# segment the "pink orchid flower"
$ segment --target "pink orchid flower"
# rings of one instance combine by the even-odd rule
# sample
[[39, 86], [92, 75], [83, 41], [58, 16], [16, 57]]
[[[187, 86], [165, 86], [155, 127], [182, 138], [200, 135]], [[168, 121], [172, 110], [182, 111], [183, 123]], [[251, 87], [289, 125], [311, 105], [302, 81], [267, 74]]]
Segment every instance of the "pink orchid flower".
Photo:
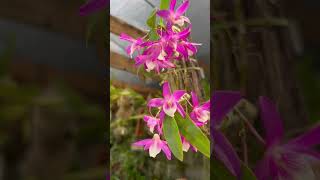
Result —
[[131, 43], [126, 49], [126, 53], [132, 58], [133, 55], [135, 51], [141, 49], [139, 48], [145, 47], [151, 44], [151, 42], [144, 42], [142, 39], [142, 38], [135, 39], [124, 33], [123, 32], [120, 36], [120, 39], [127, 41]]
[[172, 93], [171, 94], [171, 89], [168, 82], [165, 82], [163, 85], [163, 97], [165, 98], [156, 98], [152, 99], [148, 102], [148, 106], [151, 107], [162, 107], [162, 111], [167, 115], [171, 117], [174, 117], [175, 112], [178, 111], [184, 118], [185, 116], [185, 112], [181, 105], [179, 104], [179, 100], [182, 98], [185, 93], [185, 91], [183, 90], [177, 90]]
[[320, 154], [314, 147], [320, 144], [320, 126], [315, 127], [306, 133], [285, 143], [283, 141], [284, 132], [280, 114], [279, 114], [275, 105], [271, 100], [265, 97], [260, 97], [259, 102], [261, 110], [261, 117], [262, 123], [265, 129], [266, 139], [266, 151], [263, 159], [259, 162], [255, 171], [256, 175], [259, 180], [267, 180], [271, 179], [276, 180], [308, 179], [316, 179], [315, 173], [311, 165], [320, 163]]
[[158, 131], [158, 133], [162, 134], [161, 133], [161, 125], [162, 123], [160, 119], [158, 118], [153, 117], [149, 116], [144, 116], [144, 121], [147, 122], [147, 126], [148, 126], [151, 133], [155, 132], [154, 131], [154, 129], [157, 125]]
[[197, 52], [198, 51], [196, 46], [199, 46], [203, 44], [198, 43], [194, 43], [186, 41], [182, 41], [178, 44], [177, 49], [177, 51], [181, 54], [182, 54], [185, 59], [188, 60], [190, 56], [192, 56], [196, 54]]
[[155, 158], [161, 151], [162, 150], [165, 154], [168, 160], [171, 160], [171, 152], [168, 146], [166, 141], [163, 141], [161, 140], [159, 135], [155, 133], [152, 139], [147, 139], [143, 140], [133, 143], [133, 146], [144, 147], [144, 150], [149, 150], [149, 156]]
[[175, 65], [166, 58], [167, 55], [160, 45], [156, 44], [152, 46], [145, 50], [143, 54], [136, 57], [135, 61], [137, 66], [144, 64], [146, 71], [149, 72], [152, 70], [154, 70], [158, 73], [160, 73], [162, 70], [175, 67]]
[[193, 108], [192, 112], [190, 114], [190, 118], [194, 121], [197, 126], [202, 126], [207, 123], [207, 122], [210, 118], [210, 100], [206, 102], [202, 105], [200, 105], [198, 99], [197, 95], [193, 92], [191, 92]]
[[187, 17], [183, 16], [182, 16], [187, 10], [189, 6], [189, 0], [185, 0], [177, 9], [176, 12], [174, 11], [176, 3], [176, 0], [171, 0], [169, 10], [161, 10], [157, 11], [157, 14], [168, 22], [168, 26], [170, 27], [173, 25], [183, 26], [185, 22], [189, 23], [190, 25], [190, 21]]

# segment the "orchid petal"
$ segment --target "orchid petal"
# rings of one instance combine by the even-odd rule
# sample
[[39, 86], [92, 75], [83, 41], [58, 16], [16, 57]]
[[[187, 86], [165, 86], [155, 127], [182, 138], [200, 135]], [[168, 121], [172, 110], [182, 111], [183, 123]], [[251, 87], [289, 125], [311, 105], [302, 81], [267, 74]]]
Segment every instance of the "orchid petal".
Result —
[[299, 146], [306, 147], [312, 147], [316, 145], [320, 144], [320, 126], [318, 126], [310, 130], [304, 134], [294, 139], [289, 142], [291, 144], [295, 144]]
[[216, 130], [212, 130], [214, 131], [211, 133], [211, 137], [212, 135], [214, 146], [213, 144], [213, 149], [215, 152], [216, 156], [219, 160], [223, 162], [227, 169], [234, 175], [238, 177], [240, 176], [241, 172], [241, 165], [240, 160], [236, 152], [229, 141], [226, 139], [222, 133]]
[[171, 160], [171, 152], [169, 148], [165, 142], [166, 141], [161, 142], [163, 143], [161, 148], [163, 152], [164, 152], [168, 160]]
[[169, 8], [169, 10], [174, 11], [175, 6], [176, 4], [176, 0], [171, 0]]
[[177, 110], [182, 117], [185, 118], [186, 114], [184, 110], [180, 104], [178, 103], [176, 103], [177, 107]]
[[202, 109], [206, 110], [210, 110], [210, 100], [206, 102], [202, 105], [201, 106]]
[[124, 33], [121, 33], [119, 37], [120, 39], [128, 41], [132, 43], [136, 42], [136, 40], [130, 36]]
[[153, 98], [155, 99], [151, 99], [148, 103], [148, 107], [161, 107], [163, 105], [164, 101], [162, 98]]
[[158, 147], [160, 146], [156, 143], [155, 143], [151, 144], [151, 145], [149, 149], [149, 153], [150, 157], [151, 157], [155, 158], [161, 151], [161, 147]]
[[240, 101], [242, 97], [240, 93], [239, 92], [227, 91], [217, 91], [213, 94], [211, 102], [212, 112], [211, 114], [212, 118], [211, 118], [213, 121], [212, 126], [219, 125], [220, 123], [223, 119], [236, 104]]
[[177, 9], [176, 12], [176, 16], [180, 16], [186, 12], [189, 6], [189, 0], [185, 0]]
[[166, 10], [159, 10], [158, 12], [157, 10], [157, 15], [163, 18], [168, 19], [170, 15], [170, 11]]
[[163, 110], [168, 116], [173, 117], [174, 117], [174, 114], [177, 110], [177, 103], [173, 102], [170, 102], [166, 101], [165, 103], [164, 101]]
[[194, 107], [197, 107], [199, 104], [198, 98], [196, 94], [197, 93], [192, 92], [191, 91], [192, 103]]
[[151, 157], [155, 158], [157, 154], [159, 154], [161, 150], [162, 141], [159, 136], [158, 134], [154, 134], [153, 138], [152, 139], [152, 143], [149, 149], [149, 153], [150, 157]]
[[163, 96], [166, 100], [167, 99], [171, 97], [171, 90], [170, 86], [168, 82], [164, 82], [166, 83], [163, 83], [163, 88], [162, 86], [163, 90]]
[[148, 144], [152, 143], [152, 139], [144, 139], [146, 140], [141, 140], [136, 142], [131, 145], [135, 146], [144, 146]]
[[185, 90], [176, 90], [175, 92], [174, 90], [173, 96], [176, 101], [179, 101], [184, 94], [186, 93]]
[[190, 148], [190, 144], [185, 140], [183, 140], [182, 145], [183, 151], [188, 152], [189, 148]]
[[266, 97], [261, 97], [259, 98], [260, 110], [262, 111], [260, 111], [262, 123], [265, 129], [266, 136], [266, 140], [267, 144], [272, 144], [279, 141], [283, 136], [283, 127], [280, 115], [277, 110], [275, 105], [271, 100]]

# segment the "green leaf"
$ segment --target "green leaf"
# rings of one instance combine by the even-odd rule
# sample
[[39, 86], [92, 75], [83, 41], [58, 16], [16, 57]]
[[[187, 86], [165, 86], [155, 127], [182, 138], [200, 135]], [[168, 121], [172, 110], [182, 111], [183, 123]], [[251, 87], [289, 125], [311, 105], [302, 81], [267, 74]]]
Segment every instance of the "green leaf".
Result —
[[178, 112], [175, 117], [181, 133], [188, 141], [202, 153], [206, 156], [209, 157], [210, 157], [210, 142], [206, 135], [202, 132], [200, 128], [195, 125], [190, 118], [189, 115], [186, 115], [186, 118], [183, 118]]
[[215, 158], [213, 158], [209, 161], [211, 161], [211, 172], [210, 172], [212, 179], [217, 180], [236, 180], [236, 177], [232, 175], [226, 167], [219, 161]]
[[151, 40], [155, 41], [159, 39], [159, 36], [154, 29], [152, 30], [150, 30], [148, 35], [150, 40]]
[[250, 180], [254, 180], [258, 179], [256, 177], [250, 168], [249, 168], [244, 164], [242, 162], [242, 168], [241, 166], [242, 170], [242, 178], [240, 179]]
[[[236, 180], [236, 177], [232, 175], [226, 167], [219, 161], [214, 158], [212, 159], [211, 160], [211, 171], [212, 169], [211, 176], [216, 180], [226, 180], [224, 179], [232, 180]], [[256, 176], [254, 174], [251, 169], [247, 167], [243, 162], [241, 165], [242, 175], [240, 179], [247, 180], [257, 180]]]
[[[170, 0], [161, 0], [160, 5], [160, 9], [163, 10], [164, 10], [169, 8]], [[159, 22], [160, 26], [164, 27], [165, 26], [162, 18], [161, 17]]]
[[147, 20], [147, 24], [151, 29], [155, 29], [156, 27], [156, 10], [153, 10], [149, 16]]
[[160, 8], [161, 10], [168, 9], [169, 8], [170, 0], [161, 0], [160, 4]]
[[163, 126], [163, 130], [165, 138], [167, 142], [172, 153], [173, 153], [175, 157], [181, 161], [183, 161], [183, 157], [182, 144], [180, 136], [178, 127], [175, 119], [171, 117], [167, 116], [166, 116], [164, 120]]

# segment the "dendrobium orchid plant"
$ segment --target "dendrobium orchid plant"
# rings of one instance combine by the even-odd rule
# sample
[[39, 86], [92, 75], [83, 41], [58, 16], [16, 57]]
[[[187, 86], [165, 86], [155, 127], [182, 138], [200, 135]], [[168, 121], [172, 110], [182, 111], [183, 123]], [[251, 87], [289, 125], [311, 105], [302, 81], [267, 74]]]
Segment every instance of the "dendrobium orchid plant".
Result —
[[[149, 156], [155, 158], [162, 150], [165, 154], [167, 159], [171, 160], [171, 153], [180, 160], [183, 161], [183, 152], [187, 152], [190, 148], [195, 152], [200, 152], [209, 157], [210, 153], [210, 142], [199, 127], [205, 125], [210, 119], [210, 100], [201, 105], [196, 94], [196, 93], [183, 90], [178, 90], [172, 91], [169, 82], [165, 79], [162, 80], [162, 93], [163, 97], [151, 99], [147, 104], [150, 114], [143, 117], [150, 132], [154, 134], [152, 139], [145, 139], [132, 144], [133, 146], [144, 147], [145, 150], [149, 150]], [[150, 29], [149, 33], [145, 36], [136, 39], [124, 33], [120, 34], [120, 39], [129, 42], [126, 52], [130, 58], [133, 58], [136, 66], [143, 66], [147, 72], [154, 72], [160, 74], [169, 69], [175, 69], [179, 61], [196, 61], [193, 57], [198, 52], [198, 47], [202, 44], [190, 42], [191, 26], [190, 20], [184, 15], [190, 4], [189, 0], [184, 0], [180, 6], [175, 10], [176, 4], [176, 0], [171, 0], [167, 7], [161, 5], [162, 9], [158, 9], [151, 13], [147, 23]], [[188, 101], [192, 95], [192, 103]], [[188, 129], [195, 129], [189, 133]], [[157, 23], [157, 16], [159, 20]]]
[[[280, 116], [274, 103], [266, 97], [259, 97], [260, 118], [265, 134], [265, 138], [261, 137], [257, 131], [240, 111], [240, 116], [251, 132], [265, 149], [263, 156], [253, 167], [254, 171], [250, 170], [248, 162], [244, 162], [238, 155], [238, 153], [222, 130], [221, 130], [227, 116], [244, 97], [238, 92], [224, 91], [216, 91], [208, 102], [200, 103], [196, 93], [179, 90], [172, 91], [169, 83], [164, 79], [162, 86], [163, 98], [150, 99], [147, 105], [150, 113], [143, 118], [149, 130], [153, 137], [135, 142], [131, 145], [148, 150], [150, 157], [154, 158], [162, 151], [168, 160], [172, 159], [172, 154], [181, 161], [183, 160], [183, 152], [188, 152], [190, 148], [195, 152], [200, 152], [210, 158], [210, 142], [200, 128], [208, 124], [211, 118], [210, 126], [213, 160], [219, 160], [231, 175], [231, 179], [244, 180], [248, 179], [269, 180], [314, 180], [319, 179], [312, 167], [315, 164], [320, 164], [320, 155], [315, 146], [320, 145], [320, 126], [315, 127], [306, 133], [286, 142], [283, 140], [284, 130]], [[184, 15], [190, 4], [189, 0], [184, 0], [181, 5], [176, 8], [176, 0], [171, 0], [168, 6], [153, 12], [149, 18], [147, 23], [151, 29], [147, 35], [136, 39], [124, 33], [119, 38], [131, 44], [125, 49], [129, 57], [134, 59], [136, 66], [143, 66], [147, 72], [155, 71], [158, 75], [167, 70], [176, 68], [176, 63], [180, 61], [196, 61], [193, 57], [198, 50], [199, 43], [190, 42], [190, 37], [192, 25], [189, 19]], [[106, 7], [108, 0], [90, 0], [80, 8], [80, 15], [88, 15]], [[220, 173], [213, 170], [214, 178]], [[223, 178], [230, 177], [223, 174]], [[210, 115], [210, 105], [212, 110]], [[160, 18], [158, 22], [156, 17]]]

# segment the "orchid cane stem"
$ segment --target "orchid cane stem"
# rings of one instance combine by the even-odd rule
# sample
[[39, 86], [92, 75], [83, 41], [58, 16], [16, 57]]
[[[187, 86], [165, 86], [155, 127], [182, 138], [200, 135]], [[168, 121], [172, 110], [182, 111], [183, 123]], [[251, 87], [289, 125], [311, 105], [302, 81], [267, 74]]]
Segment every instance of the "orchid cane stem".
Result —
[[246, 124], [247, 125], [249, 129], [258, 140], [259, 140], [264, 146], [266, 143], [264, 140], [252, 125], [249, 121], [238, 109], [239, 108], [235, 108], [235, 110], [240, 116]]
[[240, 134], [241, 136], [242, 143], [243, 147], [243, 151], [244, 161], [245, 165], [248, 165], [248, 149], [246, 141], [247, 141], [246, 132], [246, 131], [247, 130], [243, 129]]

